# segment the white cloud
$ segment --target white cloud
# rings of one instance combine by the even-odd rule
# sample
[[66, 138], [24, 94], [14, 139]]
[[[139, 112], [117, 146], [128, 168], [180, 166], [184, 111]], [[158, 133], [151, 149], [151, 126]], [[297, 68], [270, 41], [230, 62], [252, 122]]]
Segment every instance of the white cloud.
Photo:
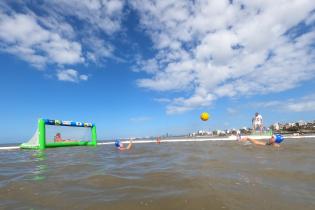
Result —
[[236, 114], [238, 111], [236, 109], [229, 107], [228, 109], [227, 107], [227, 112], [230, 114]]
[[83, 62], [84, 60], [81, 54], [81, 46], [79, 43], [65, 39], [59, 36], [59, 34], [47, 30], [40, 26], [34, 18], [28, 15], [18, 14], [11, 16], [0, 13], [0, 30], [1, 50], [7, 52], [14, 54], [26, 61], [39, 68], [43, 68], [47, 63], [60, 64], [74, 64]]
[[160, 103], [167, 103], [171, 102], [171, 100], [167, 98], [155, 98], [154, 100]]
[[[122, 22], [127, 17], [124, 12], [125, 5], [129, 5], [139, 14], [141, 27], [151, 38], [156, 55], [147, 59], [138, 59], [133, 71], [143, 71], [148, 73], [148, 77], [137, 81], [138, 86], [157, 91], [170, 91], [185, 92], [186, 97], [170, 98], [167, 107], [167, 113], [175, 113], [189, 110], [202, 106], [209, 106], [216, 100], [222, 97], [231, 97], [252, 94], [262, 94], [287, 90], [296, 87], [304, 81], [314, 78], [315, 72], [315, 54], [313, 45], [315, 41], [314, 22], [315, 1], [309, 0], [276, 1], [270, 0], [259, 1], [245, 0], [231, 1], [215, 0], [209, 1], [171, 0], [167, 1], [149, 0], [134, 0], [127, 3], [123, 0], [91, 0], [87, 1], [75, 0], [56, 0], [36, 5], [36, 11], [33, 4], [26, 1], [18, 2], [19, 11], [10, 1], [0, 3], [0, 50], [13, 54], [39, 68], [43, 68], [48, 64], [58, 65], [56, 69], [76, 68], [70, 65], [104, 62], [108, 59], [118, 59], [115, 55], [115, 46], [111, 42], [119, 31], [125, 32]], [[312, 30], [301, 31], [296, 27], [302, 20]], [[80, 80], [79, 72], [76, 79]], [[89, 78], [83, 76], [81, 80]]]
[[311, 94], [300, 98], [299, 99], [291, 100], [286, 103], [282, 103], [282, 107], [283, 106], [285, 110], [296, 112], [308, 112], [315, 111], [315, 94]]
[[150, 74], [153, 74], [159, 71], [160, 68], [156, 60], [154, 59], [143, 60], [142, 58], [138, 56], [136, 59], [136, 63], [135, 66], [132, 67], [132, 70], [136, 72], [143, 71], [144, 71]]
[[83, 74], [80, 75], [78, 72], [78, 71], [71, 69], [67, 69], [65, 70], [58, 70], [57, 72], [57, 76], [58, 80], [63, 81], [75, 82], [84, 81], [88, 80], [88, 76]]
[[89, 75], [85, 75], [83, 74], [79, 76], [79, 78], [80, 80], [87, 81], [89, 77], [87, 76]]
[[112, 34], [117, 31], [121, 29], [121, 22], [123, 15], [123, 8], [125, 4], [123, 0], [92, 0], [88, 1], [76, 0], [58, 0], [46, 2], [42, 9], [46, 12], [54, 16], [59, 15], [62, 17], [69, 16], [74, 17], [83, 22], [81, 24], [87, 24], [86, 28], [92, 31], [99, 30], [108, 34]]
[[83, 40], [84, 43], [87, 49], [88, 49], [87, 58], [91, 61], [95, 63], [101, 62], [105, 59], [112, 58], [114, 57], [113, 52], [114, 50], [112, 45], [106, 42], [100, 38], [93, 36], [92, 37], [88, 37]]
[[44, 4], [39, 4], [26, 1], [15, 3], [8, 1], [0, 3], [0, 51], [10, 53], [17, 56], [39, 69], [44, 69], [49, 65], [56, 65], [57, 69], [72, 65], [87, 64], [90, 62], [99, 63], [105, 62], [109, 59], [114, 59], [121, 62], [120, 57], [114, 55], [114, 46], [110, 43], [112, 38], [113, 34], [121, 30], [121, 23], [124, 17], [123, 12], [125, 4], [125, 0], [92, 0], [88, 1], [74, 0], [57, 0], [55, 1], [49, 1]]
[[315, 99], [311, 101], [305, 101], [294, 103], [289, 103], [286, 107], [287, 110], [295, 112], [306, 112], [315, 111]]
[[252, 106], [257, 107], [269, 108], [274, 109], [279, 111], [292, 112], [314, 112], [315, 110], [315, 95], [311, 93], [311, 95], [304, 96], [299, 98], [284, 100], [278, 100], [261, 102], [253, 103]]
[[309, 25], [314, 24], [314, 18], [311, 13], [315, 8], [315, 2], [310, 0], [278, 1], [253, 1], [249, 0], [235, 1], [231, 4], [227, 1], [218, 0], [212, 1], [153, 1], [135, 0], [130, 3], [139, 14], [141, 26], [151, 38], [158, 53], [153, 57], [139, 62], [138, 68], [148, 73], [148, 77], [138, 80], [137, 84], [141, 87], [157, 91], [178, 91], [191, 92], [189, 97], [172, 98], [167, 107], [167, 113], [177, 113], [193, 109], [202, 106], [209, 106], [213, 101], [223, 97], [229, 97], [285, 91], [298, 86], [303, 81], [313, 79], [315, 75], [315, 51], [313, 46], [315, 42], [315, 30], [300, 31], [294, 36], [289, 32], [302, 21]]
[[196, 107], [205, 107], [210, 106], [212, 102], [216, 99], [214, 95], [206, 93], [204, 90], [196, 90], [196, 94], [192, 96], [189, 98], [184, 98], [182, 97], [176, 98], [171, 101], [167, 107], [167, 114], [171, 114], [183, 112], [191, 110], [195, 108]]
[[[80, 23], [80, 28], [77, 28], [76, 35], [80, 40], [83, 47], [87, 52], [86, 57], [88, 61], [100, 64], [110, 58], [119, 61], [124, 60], [114, 55], [115, 46], [111, 44], [111, 39], [113, 39], [114, 33], [122, 30], [122, 21], [124, 17], [123, 11], [125, 4], [125, 0], [92, 0], [88, 1], [74, 0], [59, 0], [55, 1], [48, 1], [41, 9], [56, 19], [58, 19], [58, 22], [63, 22], [67, 23], [67, 17], [70, 16]], [[74, 27], [79, 27], [74, 24], [73, 23]]]

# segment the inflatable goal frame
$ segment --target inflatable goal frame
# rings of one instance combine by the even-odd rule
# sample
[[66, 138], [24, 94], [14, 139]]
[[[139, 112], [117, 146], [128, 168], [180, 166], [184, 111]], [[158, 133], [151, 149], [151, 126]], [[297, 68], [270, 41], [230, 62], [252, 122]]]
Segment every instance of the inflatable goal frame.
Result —
[[[33, 137], [29, 142], [21, 144], [19, 148], [26, 149], [38, 149], [42, 150], [46, 148], [62, 147], [71, 146], [96, 146], [97, 142], [96, 127], [94, 123], [79, 122], [71, 121], [56, 120], [44, 119], [39, 119], [38, 122], [38, 127], [37, 131]], [[46, 139], [46, 125], [61, 126], [82, 127], [86, 127], [91, 129], [91, 141], [76, 141], [54, 142], [47, 142]]]

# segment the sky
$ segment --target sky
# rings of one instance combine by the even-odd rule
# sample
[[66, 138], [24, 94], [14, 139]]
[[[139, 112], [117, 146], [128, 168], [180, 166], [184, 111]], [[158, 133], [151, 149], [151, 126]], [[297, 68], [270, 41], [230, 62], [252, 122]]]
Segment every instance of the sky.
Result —
[[[16, 1], [2, 0], [0, 4], [0, 97], [0, 113], [2, 124], [0, 128], [0, 143], [15, 142], [24, 142], [32, 136], [36, 129], [38, 118], [43, 118], [92, 122], [96, 124], [99, 139], [187, 134], [199, 130], [207, 130], [248, 127], [255, 112], [261, 113], [266, 127], [276, 122], [286, 122], [302, 120], [310, 121], [315, 119], [315, 0], [259, 0], [255, 1], [249, 0], [238, 1], [234, 0], [188, 0], [164, 0], [92, 0]], [[204, 123], [198, 116], [204, 111], [210, 113], [210, 119]]]

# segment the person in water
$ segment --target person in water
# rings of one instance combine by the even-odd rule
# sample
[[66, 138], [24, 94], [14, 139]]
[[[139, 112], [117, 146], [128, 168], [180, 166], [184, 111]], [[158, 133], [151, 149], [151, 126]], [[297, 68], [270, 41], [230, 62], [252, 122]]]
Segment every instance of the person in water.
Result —
[[283, 136], [279, 134], [274, 134], [276, 135], [272, 135], [270, 139], [269, 138], [267, 142], [263, 141], [261, 141], [248, 137], [242, 137], [239, 135], [237, 140], [241, 142], [247, 142], [247, 141], [252, 143], [256, 145], [260, 145], [265, 146], [269, 145], [277, 147], [280, 147], [280, 143], [284, 140], [284, 138]]
[[157, 137], [156, 142], [158, 144], [162, 143], [161, 142], [161, 138], [159, 137]]
[[120, 150], [121, 151], [127, 150], [131, 149], [133, 143], [131, 139], [127, 147], [125, 147], [123, 143], [119, 140], [117, 139], [115, 142], [115, 144], [116, 148]]
[[56, 135], [54, 137], [54, 142], [77, 142], [77, 140], [66, 140], [62, 139], [61, 134], [60, 133], [56, 133]]
[[263, 119], [261, 115], [257, 112], [256, 112], [254, 117], [252, 119], [253, 130], [256, 131], [258, 128], [260, 132], [260, 136], [262, 134], [263, 126]]
[[54, 136], [54, 142], [63, 142], [62, 137], [61, 139], [61, 135], [62, 134], [58, 133]]

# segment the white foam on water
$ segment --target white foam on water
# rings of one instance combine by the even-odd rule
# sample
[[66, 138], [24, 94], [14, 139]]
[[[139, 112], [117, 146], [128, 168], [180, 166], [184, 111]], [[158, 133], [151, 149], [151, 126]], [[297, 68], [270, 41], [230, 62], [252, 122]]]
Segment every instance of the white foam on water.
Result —
[[9, 150], [20, 149], [20, 147], [18, 146], [8, 146], [6, 147], [0, 147], [0, 150]]

